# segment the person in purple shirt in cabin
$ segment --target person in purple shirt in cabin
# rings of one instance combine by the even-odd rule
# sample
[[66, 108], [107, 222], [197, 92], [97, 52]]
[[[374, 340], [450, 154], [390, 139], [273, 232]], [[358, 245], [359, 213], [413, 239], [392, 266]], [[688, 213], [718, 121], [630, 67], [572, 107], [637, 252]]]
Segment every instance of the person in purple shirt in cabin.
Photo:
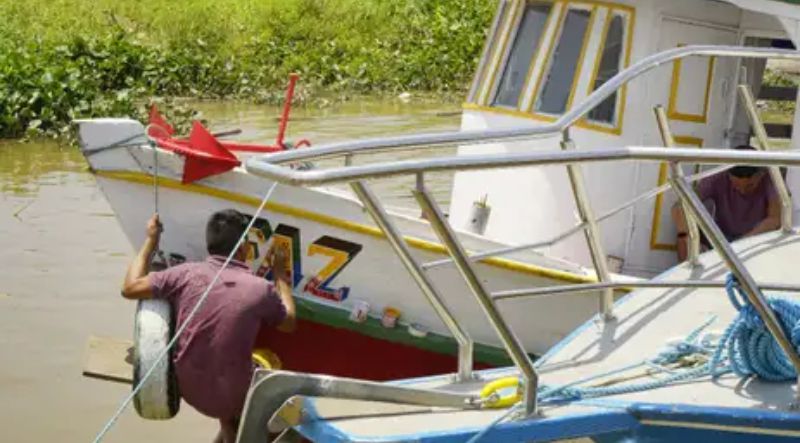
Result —
[[[727, 171], [702, 180], [699, 184], [697, 191], [700, 198], [709, 209], [716, 223], [729, 241], [775, 230], [781, 226], [781, 204], [773, 184], [765, 168], [749, 166], [735, 166]], [[672, 207], [672, 217], [677, 229], [677, 253], [679, 261], [684, 261], [688, 253], [687, 239], [688, 235], [683, 209], [679, 202]], [[756, 150], [751, 146], [744, 145], [734, 148], [738, 150]]]
[[274, 327], [290, 333], [295, 327], [295, 308], [288, 276], [288, 251], [278, 249], [270, 254], [275, 283], [253, 275], [245, 262], [249, 246], [246, 240], [234, 253], [234, 249], [247, 228], [248, 220], [244, 215], [234, 210], [225, 210], [213, 214], [207, 223], [206, 240], [209, 257], [203, 262], [189, 262], [158, 272], [147, 272], [153, 253], [157, 250], [162, 229], [156, 214], [147, 224], [147, 239], [129, 267], [121, 294], [128, 299], [164, 298], [170, 301], [177, 316], [178, 326], [182, 325], [229, 255], [235, 253], [233, 258], [209, 293], [206, 300], [178, 340], [174, 360], [179, 387], [184, 400], [200, 412], [220, 421], [220, 431], [214, 441], [218, 443], [233, 443], [253, 371], [251, 356], [257, 335], [261, 326]]

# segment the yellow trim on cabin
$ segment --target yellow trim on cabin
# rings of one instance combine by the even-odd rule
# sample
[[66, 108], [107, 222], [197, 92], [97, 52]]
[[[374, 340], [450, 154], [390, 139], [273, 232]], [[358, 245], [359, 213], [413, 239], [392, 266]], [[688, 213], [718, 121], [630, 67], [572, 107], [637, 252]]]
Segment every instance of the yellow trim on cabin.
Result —
[[[591, 39], [597, 17], [599, 6], [592, 6], [591, 10], [581, 48], [573, 77], [572, 83], [566, 105], [565, 110], [568, 111], [573, 105], [582, 73], [583, 66], [587, 51], [589, 42]], [[595, 54], [595, 58], [597, 58], [599, 54]]]
[[[677, 250], [676, 244], [659, 243], [658, 239], [660, 230], [660, 224], [663, 207], [664, 193], [656, 195], [654, 206], [653, 216], [651, 225], [650, 250], [674, 251]], [[676, 144], [684, 146], [694, 146], [702, 149], [704, 142], [702, 138], [687, 136], [674, 136]], [[668, 166], [667, 162], [662, 162], [660, 166], [658, 179], [656, 187], [660, 187], [667, 182], [668, 170]]]
[[[683, 113], [678, 110], [678, 98], [680, 90], [680, 86], [682, 63], [682, 59], [678, 59], [673, 62], [673, 66], [672, 79], [668, 104], [667, 114], [670, 119], [703, 124], [707, 123], [709, 110], [714, 71], [715, 67], [716, 57], [709, 57], [708, 62], [708, 71], [704, 96], [704, 102], [702, 114]], [[678, 47], [686, 46], [684, 44], [679, 44]]]
[[[547, 34], [547, 32], [550, 28], [555, 15], [553, 10], [561, 3], [560, 1], [546, 0], [539, 0], [541, 1], [529, 2], [532, 3], [550, 3], [551, 7], [544, 25], [540, 39], [531, 59], [529, 69], [524, 83], [519, 95], [517, 105], [517, 109], [521, 109], [527, 94], [526, 94], [534, 73], [536, 62], [539, 57], [544, 45], [550, 36], [549, 44], [552, 44], [552, 37]], [[553, 34], [558, 34], [558, 29], [557, 27], [553, 29]], [[541, 71], [537, 78], [541, 77], [544, 70]]]
[[[626, 39], [623, 69], [630, 66], [636, 18], [636, 9], [631, 6], [596, 0], [575, 1], [561, 0], [538, 0], [543, 3], [552, 2], [554, 10], [557, 4], [562, 6], [556, 14], [551, 10], [536, 51], [532, 57], [527, 79], [520, 94], [517, 110], [488, 104], [496, 78], [496, 72], [506, 59], [507, 40], [494, 67], [494, 73], [489, 83], [485, 79], [475, 102], [463, 103], [463, 109], [500, 114], [546, 122], [555, 122], [559, 117], [540, 113], [533, 111], [545, 76], [549, 69], [553, 52], [563, 31], [564, 20], [572, 5], [585, 5], [609, 8], [606, 28], [610, 26], [611, 20], [615, 14], [622, 14], [626, 20]], [[574, 126], [585, 129], [616, 136], [621, 136], [627, 104], [627, 85], [624, 85], [617, 96], [617, 120], [613, 126], [591, 121], [585, 118], [577, 122]], [[542, 56], [542, 47], [547, 40], [548, 45], [541, 72], [536, 76], [534, 88], [531, 92], [532, 98], [526, 111], [521, 108], [526, 98], [526, 94], [538, 59]], [[569, 108], [576, 92], [579, 77], [584, 61], [587, 42], [585, 41], [579, 62], [581, 69], [577, 69], [571, 90]], [[592, 88], [599, 68], [600, 57], [598, 53], [595, 60], [595, 73], [589, 87]], [[547, 31], [556, 15], [559, 17], [552, 36], [547, 35]], [[594, 10], [586, 35], [590, 35], [591, 28], [597, 18]], [[607, 28], [601, 37], [601, 49], [606, 45]], [[512, 32], [510, 27], [505, 34], [505, 38]], [[493, 51], [498, 50], [495, 44]]]
[[[376, 227], [365, 225], [278, 203], [268, 202], [265, 207], [270, 211], [281, 213], [289, 216], [305, 219], [337, 228], [379, 238], [385, 237], [382, 231]], [[573, 283], [593, 283], [597, 282], [596, 278], [548, 268], [497, 257], [480, 260], [480, 262], [497, 268]], [[183, 184], [179, 181], [162, 177], [158, 179], [160, 187], [205, 195], [246, 205], [257, 207], [261, 204], [260, 199], [246, 195], [224, 190], [196, 184]], [[153, 182], [152, 176], [141, 172], [123, 171], [94, 171], [95, 175], [100, 177], [151, 186]], [[404, 236], [405, 241], [412, 247], [433, 253], [442, 254], [447, 254], [447, 250], [443, 245], [425, 240], [412, 237]]]
[[505, 56], [511, 34], [515, 31], [518, 26], [518, 20], [519, 12], [524, 10], [524, 1], [512, 1], [513, 5], [509, 8], [512, 12], [508, 16], [507, 28], [503, 34], [501, 44], [496, 63], [493, 63], [491, 70], [490, 80], [485, 89], [481, 103], [488, 103], [497, 92], [494, 86], [498, 72], [504, 64]]
[[515, 117], [552, 123], [556, 121], [556, 117], [530, 113], [518, 110], [501, 107], [497, 107], [474, 104], [475, 103], [462, 103], [462, 110], [470, 110], [491, 113], [506, 115]]

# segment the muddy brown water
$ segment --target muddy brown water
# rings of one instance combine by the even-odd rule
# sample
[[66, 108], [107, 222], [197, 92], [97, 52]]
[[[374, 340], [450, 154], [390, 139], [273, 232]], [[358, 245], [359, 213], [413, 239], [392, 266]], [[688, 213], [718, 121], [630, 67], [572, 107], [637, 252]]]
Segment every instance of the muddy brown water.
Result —
[[[0, 440], [11, 442], [90, 442], [129, 391], [128, 386], [81, 377], [87, 337], [93, 335], [121, 338], [131, 337], [134, 305], [119, 298], [119, 285], [133, 251], [77, 149], [50, 143], [22, 143], [0, 140], [0, 314]], [[289, 129], [290, 139], [307, 138], [316, 144], [330, 141], [417, 131], [438, 131], [458, 128], [459, 117], [451, 106], [410, 102], [360, 100], [321, 109], [297, 109]], [[104, 441], [115, 442], [210, 441], [216, 425], [184, 405], [176, 420], [154, 423], [139, 419], [130, 408]], [[215, 129], [242, 128], [240, 139], [273, 142], [280, 109], [233, 103], [202, 103], [198, 105]], [[379, 194], [386, 196], [389, 206], [412, 206], [408, 192], [410, 179], [376, 184]], [[436, 196], [445, 203], [449, 197], [450, 175], [430, 177]], [[384, 156], [376, 160], [397, 160], [421, 155], [412, 154]]]

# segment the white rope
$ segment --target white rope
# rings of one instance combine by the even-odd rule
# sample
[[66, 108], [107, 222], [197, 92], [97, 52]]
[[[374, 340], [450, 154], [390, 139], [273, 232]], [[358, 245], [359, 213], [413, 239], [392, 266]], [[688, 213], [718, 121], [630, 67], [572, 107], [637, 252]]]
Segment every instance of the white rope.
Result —
[[277, 182], [274, 182], [266, 194], [256, 212], [252, 217], [245, 231], [231, 252], [183, 323], [178, 329], [164, 350], [160, 353], [158, 357], [131, 392], [97, 435], [93, 441], [95, 443], [100, 443], [135, 397], [146, 381], [151, 375], [159, 364], [168, 354], [206, 299], [211, 290], [218, 280], [222, 272], [228, 265], [250, 231], [277, 186]]

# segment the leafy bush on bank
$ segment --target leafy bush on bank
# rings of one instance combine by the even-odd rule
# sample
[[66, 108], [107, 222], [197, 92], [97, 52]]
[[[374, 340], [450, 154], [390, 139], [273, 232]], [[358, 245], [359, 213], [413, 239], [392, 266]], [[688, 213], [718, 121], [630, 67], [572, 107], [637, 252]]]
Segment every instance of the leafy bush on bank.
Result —
[[72, 119], [108, 115], [142, 115], [150, 97], [232, 98], [272, 102], [280, 100], [288, 73], [299, 72], [302, 78], [298, 93], [300, 101], [331, 94], [377, 94], [411, 90], [461, 94], [466, 88], [478, 59], [495, 5], [493, 0], [261, 0], [202, 0], [117, 2], [113, 0], [29, 0], [25, 2], [4, 2], [0, 7], [0, 21], [7, 25], [0, 29], [0, 137], [16, 137], [28, 134], [60, 135], [66, 132]]

